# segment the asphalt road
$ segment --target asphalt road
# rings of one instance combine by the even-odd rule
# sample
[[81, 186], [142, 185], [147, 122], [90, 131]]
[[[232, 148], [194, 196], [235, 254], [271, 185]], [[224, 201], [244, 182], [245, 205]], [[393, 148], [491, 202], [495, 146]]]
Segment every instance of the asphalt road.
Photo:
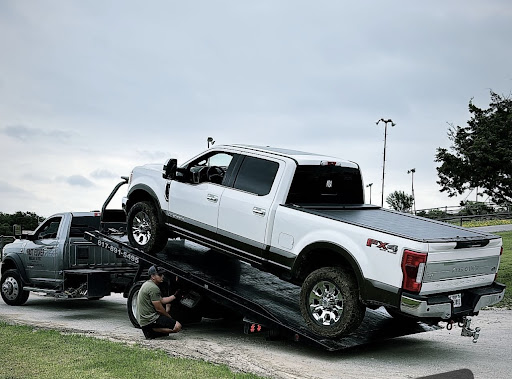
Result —
[[140, 330], [132, 327], [126, 312], [126, 300], [117, 294], [97, 301], [75, 300], [57, 300], [32, 293], [25, 306], [11, 307], [0, 301], [0, 319], [13, 324], [31, 325], [37, 328], [50, 328], [128, 343], [136, 343], [147, 347], [164, 349], [172, 356], [186, 357], [225, 364], [238, 371], [250, 372], [274, 378], [415, 378], [468, 368], [476, 378], [510, 378], [512, 349], [512, 311], [494, 309], [482, 311], [479, 316], [473, 318], [473, 327], [478, 326], [482, 328], [480, 339], [475, 345], [470, 338], [460, 337], [460, 329], [456, 327], [450, 331], [443, 329], [385, 341], [347, 351], [330, 352], [291, 341], [266, 341], [263, 335], [244, 335], [240, 324], [228, 325], [222, 322], [208, 320], [184, 328], [182, 333], [159, 340], [145, 341]]

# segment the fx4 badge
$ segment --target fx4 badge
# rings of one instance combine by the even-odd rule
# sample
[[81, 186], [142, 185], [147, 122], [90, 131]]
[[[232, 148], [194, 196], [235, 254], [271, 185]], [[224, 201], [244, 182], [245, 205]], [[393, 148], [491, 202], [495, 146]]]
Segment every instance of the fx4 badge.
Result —
[[369, 247], [375, 246], [381, 250], [389, 253], [396, 254], [398, 250], [398, 246], [396, 245], [392, 245], [388, 243], [369, 238], [367, 241], [366, 246]]

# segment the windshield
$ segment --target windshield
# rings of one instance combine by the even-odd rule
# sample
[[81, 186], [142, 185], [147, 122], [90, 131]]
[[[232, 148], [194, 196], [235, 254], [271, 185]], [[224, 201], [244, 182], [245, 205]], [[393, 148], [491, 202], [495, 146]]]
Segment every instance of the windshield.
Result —
[[360, 172], [357, 168], [353, 168], [330, 165], [326, 166], [314, 166], [304, 165], [297, 167], [287, 199], [287, 204], [318, 205], [332, 204], [347, 205], [363, 204], [363, 197], [362, 180]]

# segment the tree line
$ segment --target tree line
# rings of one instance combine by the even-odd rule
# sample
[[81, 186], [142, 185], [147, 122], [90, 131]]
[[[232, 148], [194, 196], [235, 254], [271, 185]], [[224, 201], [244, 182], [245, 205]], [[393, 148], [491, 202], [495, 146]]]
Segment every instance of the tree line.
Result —
[[0, 236], [13, 236], [14, 234], [13, 225], [21, 225], [23, 230], [35, 230], [40, 223], [44, 220], [44, 217], [39, 216], [33, 212], [23, 212], [19, 211], [13, 214], [9, 214], [0, 212]]

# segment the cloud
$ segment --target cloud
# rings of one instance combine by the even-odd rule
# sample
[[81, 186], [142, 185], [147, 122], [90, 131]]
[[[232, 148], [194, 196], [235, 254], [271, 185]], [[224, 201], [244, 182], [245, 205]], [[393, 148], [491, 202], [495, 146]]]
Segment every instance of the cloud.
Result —
[[16, 139], [20, 140], [24, 142], [31, 140], [43, 138], [46, 139], [51, 138], [49, 139], [67, 140], [72, 137], [73, 133], [63, 130], [48, 130], [37, 128], [33, 128], [22, 125], [11, 125], [1, 128], [0, 129], [0, 133]]
[[73, 175], [68, 177], [62, 176], [58, 177], [57, 176], [56, 181], [66, 183], [72, 186], [77, 186], [87, 188], [93, 187], [96, 185], [88, 179], [81, 175]]
[[151, 162], [149, 161], [154, 162], [159, 161], [157, 162], [162, 162], [170, 157], [171, 157], [172, 154], [167, 152], [160, 151], [138, 150], [137, 149], [137, 153], [144, 161]]
[[119, 174], [113, 172], [106, 169], [97, 169], [90, 174], [90, 176], [96, 179], [108, 179], [117, 178], [121, 175], [117, 175]]
[[2, 194], [2, 198], [5, 195], [14, 195], [18, 196], [23, 195], [30, 195], [30, 193], [22, 188], [10, 184], [4, 181], [0, 181], [0, 194]]

